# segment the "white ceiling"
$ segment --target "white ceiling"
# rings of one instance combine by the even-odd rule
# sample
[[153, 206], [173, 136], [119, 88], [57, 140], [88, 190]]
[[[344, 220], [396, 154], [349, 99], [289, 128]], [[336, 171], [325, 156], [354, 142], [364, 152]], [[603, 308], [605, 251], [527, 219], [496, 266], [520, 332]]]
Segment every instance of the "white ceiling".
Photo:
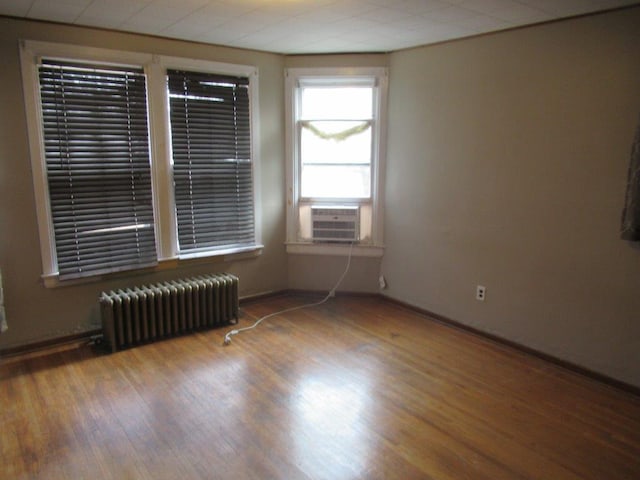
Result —
[[639, 3], [628, 0], [0, 0], [0, 14], [72, 24], [149, 34], [165, 37], [289, 54], [353, 52], [385, 52], [578, 15]]

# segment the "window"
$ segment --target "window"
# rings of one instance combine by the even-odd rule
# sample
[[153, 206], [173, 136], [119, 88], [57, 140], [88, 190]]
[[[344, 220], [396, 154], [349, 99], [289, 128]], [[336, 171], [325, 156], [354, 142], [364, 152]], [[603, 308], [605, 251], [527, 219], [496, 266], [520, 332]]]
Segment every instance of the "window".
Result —
[[299, 142], [299, 152], [301, 168], [300, 189], [302, 198], [311, 199], [369, 199], [371, 195], [371, 169], [374, 89], [372, 85], [362, 85], [354, 84], [327, 86], [305, 85], [303, 82], [300, 86], [300, 113], [298, 122]]
[[257, 80], [255, 68], [185, 59], [36, 42], [22, 42], [21, 53], [30, 142], [45, 284], [51, 286], [60, 281], [152, 266], [165, 260], [256, 251], [261, 248], [256, 221], [254, 178], [257, 172], [253, 137]]
[[229, 246], [244, 247], [254, 245], [254, 228], [252, 174], [250, 151], [250, 132], [248, 78], [227, 76], [185, 71], [169, 70], [168, 75], [171, 132], [178, 239], [181, 252], [194, 252]]
[[145, 76], [141, 69], [89, 65], [44, 60], [39, 68], [44, 148], [58, 271], [62, 279], [155, 264], [156, 259], [149, 153]]
[[[381, 214], [381, 176], [383, 172], [384, 150], [383, 137], [387, 79], [385, 69], [349, 69], [348, 73], [334, 69], [291, 69], [287, 71], [288, 113], [288, 142], [290, 149], [288, 180], [290, 193], [288, 223], [288, 252], [327, 253], [327, 247], [339, 248], [340, 243], [354, 243], [361, 247], [382, 247]], [[370, 249], [371, 254], [380, 254], [380, 250]], [[352, 228], [353, 221], [357, 223], [356, 228]], [[331, 218], [338, 219], [330, 224]]]

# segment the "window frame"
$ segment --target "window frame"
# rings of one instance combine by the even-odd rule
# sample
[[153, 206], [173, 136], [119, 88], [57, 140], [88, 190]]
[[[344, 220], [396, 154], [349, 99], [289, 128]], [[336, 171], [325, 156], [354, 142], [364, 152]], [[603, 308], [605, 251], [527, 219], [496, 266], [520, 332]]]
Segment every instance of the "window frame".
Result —
[[[46, 169], [50, 208], [56, 244], [56, 263], [60, 278], [65, 280], [155, 266], [157, 262], [153, 207], [146, 85], [146, 77], [142, 68], [80, 62], [59, 61], [44, 57], [38, 68]], [[87, 208], [97, 208], [95, 214], [87, 215]]]
[[[387, 69], [383, 67], [356, 67], [352, 68], [290, 68], [285, 70], [285, 106], [286, 124], [285, 135], [287, 162], [287, 222], [286, 247], [288, 253], [313, 254], [330, 254], [347, 255], [350, 251], [357, 256], [382, 256], [384, 248], [383, 235], [384, 178], [386, 153], [386, 124], [388, 77]], [[300, 133], [299, 129], [301, 89], [306, 86], [360, 86], [372, 83], [374, 90], [372, 143], [371, 162], [371, 192], [369, 198], [306, 198], [301, 196], [301, 182]], [[299, 235], [300, 225], [300, 208], [313, 203], [327, 206], [348, 205], [371, 205], [371, 236], [369, 242], [355, 242], [352, 250], [349, 244], [319, 243], [304, 239]]]
[[[66, 281], [59, 278], [47, 175], [38, 74], [40, 58], [136, 67], [143, 68], [147, 79], [147, 103], [155, 236], [158, 265], [141, 270], [164, 269], [181, 261], [202, 258], [220, 257], [224, 260], [242, 258], [262, 254], [260, 194], [260, 165], [258, 111], [258, 69], [253, 66], [241, 65], [171, 56], [29, 40], [20, 40], [20, 55], [31, 165], [43, 271], [42, 276], [46, 287], [50, 287], [95, 281], [117, 273], [99, 274]], [[215, 249], [204, 252], [181, 254], [178, 250], [177, 233], [172, 168], [172, 157], [166, 72], [167, 68], [195, 70], [201, 72], [249, 77], [249, 103], [251, 138], [251, 151], [254, 222], [254, 244], [243, 248]], [[142, 269], [134, 269], [123, 272], [131, 274]]]
[[[162, 241], [159, 251], [164, 255], [158, 260], [171, 259], [185, 260], [249, 252], [263, 249], [262, 243], [260, 193], [260, 168], [258, 106], [258, 71], [256, 67], [170, 56], [156, 55], [150, 69], [159, 71], [159, 74], [153, 75], [154, 79], [161, 79], [163, 82], [154, 82], [153, 88], [158, 98], [162, 98], [161, 112], [162, 118], [158, 125], [151, 119], [152, 128], [164, 129], [162, 134], [155, 133], [151, 138], [158, 140], [157, 150], [163, 159], [162, 163], [163, 171], [157, 172], [156, 177], [163, 182], [161, 188], [156, 188], [160, 192], [164, 192], [167, 198], [156, 208], [171, 207], [165, 214], [167, 220], [162, 231], [157, 237]], [[254, 225], [254, 245], [250, 247], [211, 250], [204, 252], [181, 253], [178, 249], [177, 224], [172, 171], [172, 155], [169, 110], [169, 99], [164, 81], [167, 69], [177, 69], [190, 70], [207, 73], [249, 77], [249, 108], [250, 114]], [[151, 86], [149, 89], [151, 97]], [[154, 166], [152, 161], [152, 171]]]

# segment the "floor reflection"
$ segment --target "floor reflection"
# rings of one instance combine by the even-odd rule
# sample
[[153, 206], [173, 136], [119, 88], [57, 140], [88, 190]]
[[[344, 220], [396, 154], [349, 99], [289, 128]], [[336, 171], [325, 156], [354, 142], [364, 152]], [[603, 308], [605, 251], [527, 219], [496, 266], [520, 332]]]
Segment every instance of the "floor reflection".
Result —
[[335, 371], [305, 377], [300, 381], [293, 400], [292, 433], [296, 462], [303, 471], [326, 472], [327, 478], [338, 479], [361, 478], [366, 470], [372, 447], [372, 439], [366, 437], [367, 432], [365, 419], [370, 409], [370, 393], [368, 384], [360, 379], [353, 381]]

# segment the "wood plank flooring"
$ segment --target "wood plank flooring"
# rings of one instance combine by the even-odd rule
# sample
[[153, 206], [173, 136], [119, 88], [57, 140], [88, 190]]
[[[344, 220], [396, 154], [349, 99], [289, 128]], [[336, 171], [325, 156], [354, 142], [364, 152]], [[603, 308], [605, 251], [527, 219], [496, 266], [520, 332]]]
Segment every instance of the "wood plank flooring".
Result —
[[[487, 480], [510, 479], [597, 480], [640, 479], [640, 399], [493, 342], [434, 321], [377, 297], [338, 297], [320, 306], [270, 318], [255, 330], [235, 336], [229, 346], [221, 346], [225, 329], [181, 337], [105, 356], [85, 346], [0, 361], [0, 479], [390, 479]], [[289, 296], [267, 299], [244, 306], [240, 326], [247, 326], [262, 315], [309, 302], [309, 297]]]

